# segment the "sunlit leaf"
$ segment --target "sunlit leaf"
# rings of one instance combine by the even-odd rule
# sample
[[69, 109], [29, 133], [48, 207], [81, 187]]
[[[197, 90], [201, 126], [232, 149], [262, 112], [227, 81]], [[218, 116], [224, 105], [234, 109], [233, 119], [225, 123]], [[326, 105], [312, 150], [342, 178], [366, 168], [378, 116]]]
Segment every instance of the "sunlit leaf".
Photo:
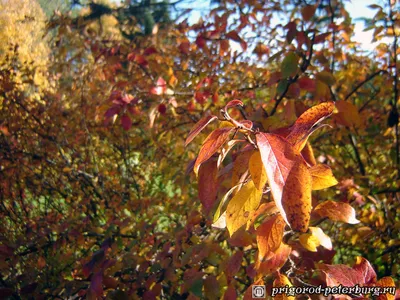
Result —
[[276, 215], [265, 221], [257, 228], [256, 237], [257, 235], [257, 243], [259, 254], [259, 260], [265, 260], [274, 255], [273, 253], [279, 248], [282, 242], [284, 228], [286, 224], [283, 219], [280, 215]]
[[265, 185], [267, 182], [267, 177], [265, 169], [261, 159], [261, 156], [259, 151], [254, 151], [249, 160], [249, 169], [251, 177], [257, 189], [262, 190]]
[[250, 181], [241, 188], [231, 200], [227, 206], [226, 215], [226, 221], [228, 230], [231, 236], [240, 228], [247, 223], [250, 213], [258, 208], [261, 199], [262, 193], [255, 187], [253, 182]]
[[[288, 278], [285, 275], [278, 273], [276, 278], [273, 283], [273, 286], [277, 288], [282, 287], [291, 287], [292, 285], [292, 284]], [[274, 299], [277, 300], [293, 300], [296, 298], [293, 296], [289, 296], [285, 294], [287, 293], [284, 293], [280, 294], [274, 295]]]
[[287, 137], [287, 140], [294, 145], [296, 151], [300, 152], [304, 147], [307, 141], [308, 136], [312, 133], [315, 126], [321, 122], [326, 118], [331, 115], [335, 107], [334, 102], [326, 102], [312, 107], [306, 111], [299, 117], [291, 128], [290, 133]]
[[240, 181], [241, 177], [245, 174], [249, 167], [249, 161], [251, 156], [253, 152], [251, 149], [246, 149], [246, 151], [243, 151], [238, 154], [235, 159], [233, 165], [232, 176], [232, 180], [231, 182], [233, 186], [238, 184]]
[[310, 219], [311, 207], [311, 200], [312, 182], [311, 175], [307, 166], [303, 159], [299, 156], [292, 167], [285, 184], [282, 196], [282, 206], [289, 224], [293, 230], [303, 232], [307, 231]]
[[290, 254], [292, 249], [291, 247], [283, 243], [281, 243], [280, 247], [275, 251], [273, 256], [266, 260], [265, 261], [257, 259], [255, 266], [256, 269], [258, 274], [267, 275], [272, 273], [280, 269], [286, 262], [289, 257]]
[[203, 144], [196, 161], [194, 167], [194, 171], [197, 175], [198, 169], [201, 164], [210, 158], [213, 154], [217, 152], [224, 143], [228, 140], [229, 136], [233, 129], [234, 128], [219, 128], [215, 130], [206, 138], [206, 139]]
[[319, 204], [313, 211], [321, 217], [327, 217], [334, 221], [339, 221], [351, 224], [356, 224], [360, 222], [360, 221], [356, 219], [355, 211], [348, 203], [340, 202], [336, 202], [329, 200]]
[[157, 95], [161, 95], [165, 92], [167, 88], [166, 87], [166, 81], [161, 77], [159, 77], [157, 81], [156, 86], [151, 89], [150, 92], [152, 94]]
[[[394, 281], [392, 277], [383, 277], [376, 282], [375, 286], [383, 288], [391, 288], [395, 290], [396, 290], [396, 286]], [[395, 298], [395, 294], [391, 294], [389, 291], [388, 293], [379, 295], [377, 298], [379, 300], [394, 300]]]
[[311, 166], [313, 166], [317, 164], [314, 154], [314, 152], [309, 142], [307, 142], [302, 150], [301, 149], [301, 154], [305, 161]]
[[260, 152], [262, 161], [267, 174], [268, 180], [274, 200], [281, 213], [282, 216], [288, 224], [285, 211], [282, 204], [282, 196], [284, 187], [291, 170], [295, 163], [296, 157], [291, 145], [283, 138], [274, 134], [260, 133], [256, 135], [257, 146], [258, 146]]
[[309, 227], [309, 231], [311, 232], [312, 236], [316, 237], [318, 240], [320, 245], [329, 250], [332, 250], [332, 242], [329, 236], [328, 236], [323, 232], [321, 228], [317, 227]]
[[255, 222], [259, 217], [268, 217], [278, 213], [280, 211], [277, 207], [274, 202], [269, 202], [267, 203], [262, 203], [257, 210], [251, 213], [249, 217], [249, 219], [247, 223], [246, 230], [250, 230], [249, 229]]
[[319, 239], [315, 236], [311, 234], [307, 233], [304, 233], [299, 236], [299, 238], [300, 244], [306, 249], [312, 252], [317, 252], [317, 248], [320, 244], [320, 243]]
[[363, 258], [359, 258], [359, 260], [352, 268], [346, 265], [338, 264], [339, 265], [320, 264], [320, 268], [325, 273], [326, 279], [325, 279], [328, 286], [337, 286], [340, 284], [349, 287], [357, 285], [361, 286], [375, 283], [377, 278], [374, 270], [371, 265], [367, 260]]
[[187, 138], [185, 142], [185, 147], [203, 130], [206, 126], [215, 120], [218, 119], [216, 116], [210, 115], [211, 116], [206, 116], [199, 120], [194, 126], [189, 133]]
[[332, 171], [328, 165], [322, 164], [318, 164], [310, 168], [310, 172], [312, 177], [312, 189], [315, 190], [319, 190], [327, 188], [336, 185], [338, 182], [334, 176], [333, 175]]

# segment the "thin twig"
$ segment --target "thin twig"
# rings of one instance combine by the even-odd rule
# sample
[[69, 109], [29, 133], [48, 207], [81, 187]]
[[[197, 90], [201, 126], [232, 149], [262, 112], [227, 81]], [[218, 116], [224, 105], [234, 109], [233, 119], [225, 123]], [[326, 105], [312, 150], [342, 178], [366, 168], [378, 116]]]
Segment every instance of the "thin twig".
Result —
[[373, 73], [368, 76], [362, 81], [354, 87], [351, 91], [344, 99], [345, 101], [349, 99], [353, 94], [357, 92], [357, 90], [363, 86], [366, 83], [371, 80], [378, 75], [382, 73], [387, 73], [387, 70], [384, 70], [382, 69], [378, 71], [374, 73]]
[[360, 154], [357, 147], [354, 135], [353, 136], [350, 132], [348, 135], [350, 140], [350, 143], [355, 153], [357, 162], [359, 166], [360, 173], [364, 176], [366, 175], [366, 173], [364, 165], [361, 159]]

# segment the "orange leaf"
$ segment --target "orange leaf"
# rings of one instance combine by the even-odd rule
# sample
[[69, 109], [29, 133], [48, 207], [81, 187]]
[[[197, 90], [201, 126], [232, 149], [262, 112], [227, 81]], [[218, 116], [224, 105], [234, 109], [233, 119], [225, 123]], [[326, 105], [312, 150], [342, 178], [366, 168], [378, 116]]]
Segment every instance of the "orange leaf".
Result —
[[228, 40], [221, 40], [220, 43], [220, 45], [222, 53], [224, 53], [228, 52], [230, 45]]
[[203, 130], [206, 126], [218, 118], [217, 116], [209, 115], [211, 116], [206, 116], [201, 119], [197, 122], [189, 133], [187, 138], [185, 142], [185, 147]]
[[268, 180], [275, 203], [284, 219], [289, 224], [287, 220], [285, 211], [282, 205], [282, 199], [283, 189], [293, 166], [295, 164], [296, 156], [292, 147], [285, 139], [278, 135], [266, 133], [260, 133], [256, 135], [256, 140], [261, 156], [262, 161], [267, 174]]
[[259, 151], [254, 151], [249, 160], [249, 169], [251, 177], [257, 189], [262, 190], [267, 182], [267, 177], [265, 169], [262, 163], [261, 156]]
[[265, 261], [263, 261], [259, 259], [257, 259], [255, 266], [256, 269], [258, 274], [263, 275], [267, 275], [272, 273], [278, 270], [284, 265], [288, 258], [291, 252], [291, 247], [285, 244], [281, 243], [280, 247], [277, 249], [272, 257]]
[[259, 43], [255, 48], [253, 52], [260, 58], [261, 57], [265, 54], [269, 54], [270, 52], [270, 50], [266, 45]]
[[262, 223], [257, 229], [257, 244], [259, 252], [259, 260], [265, 260], [266, 257], [270, 257], [279, 247], [281, 244], [285, 225], [286, 225], [283, 219], [280, 215], [275, 215], [268, 220]]
[[307, 231], [310, 219], [311, 207], [311, 200], [312, 182], [311, 175], [307, 166], [302, 157], [299, 155], [288, 176], [283, 190], [282, 199], [282, 205], [286, 215], [287, 220], [292, 229], [296, 231], [305, 232]]
[[383, 277], [376, 282], [376, 286], [381, 287], [384, 293], [385, 292], [387, 293], [383, 294], [382, 294], [377, 297], [377, 300], [393, 300], [395, 299], [396, 287], [394, 280], [390, 277]]
[[318, 214], [321, 217], [327, 217], [334, 221], [340, 221], [351, 224], [356, 224], [360, 222], [357, 218], [356, 220], [355, 211], [349, 204], [342, 202], [336, 202], [329, 200], [319, 204], [315, 207], [314, 212]]
[[243, 296], [243, 300], [253, 300], [253, 286], [261, 285], [265, 285], [263, 279], [261, 278], [259, 278], [252, 284], [247, 288]]
[[184, 54], [189, 54], [190, 50], [190, 42], [188, 41], [183, 41], [178, 47], [180, 51]]
[[194, 172], [197, 174], [200, 165], [207, 160], [215, 153], [216, 153], [223, 144], [228, 140], [230, 132], [231, 133], [233, 129], [234, 128], [219, 128], [215, 130], [206, 138], [206, 139], [203, 144], [195, 163], [194, 168]]
[[275, 204], [274, 202], [269, 202], [267, 203], [262, 203], [257, 210], [251, 213], [249, 217], [249, 219], [247, 223], [246, 230], [248, 230], [254, 223], [258, 217], [262, 215], [262, 216], [267, 217], [275, 214], [279, 212], [279, 210]]
[[201, 202], [207, 213], [211, 210], [217, 199], [217, 195], [218, 191], [219, 183], [217, 179], [218, 172], [216, 159], [210, 159], [201, 165], [199, 169], [198, 184], [198, 194]]
[[312, 190], [319, 190], [327, 188], [336, 185], [338, 182], [334, 176], [333, 175], [332, 171], [328, 165], [323, 164], [319, 164], [310, 168], [310, 172], [312, 177]]
[[359, 126], [361, 121], [359, 113], [357, 107], [351, 103], [346, 101], [339, 101], [335, 103], [338, 111], [338, 113], [334, 115], [334, 120], [341, 125], [349, 127], [355, 126]]
[[325, 102], [311, 108], [306, 111], [299, 117], [291, 128], [290, 133], [287, 137], [287, 140], [294, 145], [295, 149], [298, 153], [303, 149], [307, 141], [308, 137], [314, 130], [316, 125], [332, 114], [335, 106], [334, 102]]

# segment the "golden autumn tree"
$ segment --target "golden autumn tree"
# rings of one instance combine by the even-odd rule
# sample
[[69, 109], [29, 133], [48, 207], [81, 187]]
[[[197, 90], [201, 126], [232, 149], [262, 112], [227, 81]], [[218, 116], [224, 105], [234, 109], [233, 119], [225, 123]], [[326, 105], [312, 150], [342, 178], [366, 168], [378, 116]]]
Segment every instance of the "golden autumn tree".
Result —
[[43, 37], [45, 35], [46, 19], [44, 14], [39, 4], [34, 0], [19, 0], [15, 1], [1, 1], [0, 6], [1, 13], [0, 18], [1, 37], [2, 42], [0, 48], [0, 61], [4, 64], [6, 59], [10, 62], [17, 59], [17, 63], [36, 69], [34, 79], [38, 84], [46, 80], [47, 74], [46, 74], [48, 59], [50, 54], [48, 45], [46, 41]]

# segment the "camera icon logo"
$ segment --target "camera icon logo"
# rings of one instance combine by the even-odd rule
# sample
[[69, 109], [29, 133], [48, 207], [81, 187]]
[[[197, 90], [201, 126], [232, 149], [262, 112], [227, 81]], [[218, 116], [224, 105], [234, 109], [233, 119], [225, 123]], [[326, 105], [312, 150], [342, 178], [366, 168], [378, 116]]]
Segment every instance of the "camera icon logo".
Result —
[[255, 299], [264, 299], [266, 295], [266, 289], [265, 285], [253, 285], [252, 288], [252, 298]]

